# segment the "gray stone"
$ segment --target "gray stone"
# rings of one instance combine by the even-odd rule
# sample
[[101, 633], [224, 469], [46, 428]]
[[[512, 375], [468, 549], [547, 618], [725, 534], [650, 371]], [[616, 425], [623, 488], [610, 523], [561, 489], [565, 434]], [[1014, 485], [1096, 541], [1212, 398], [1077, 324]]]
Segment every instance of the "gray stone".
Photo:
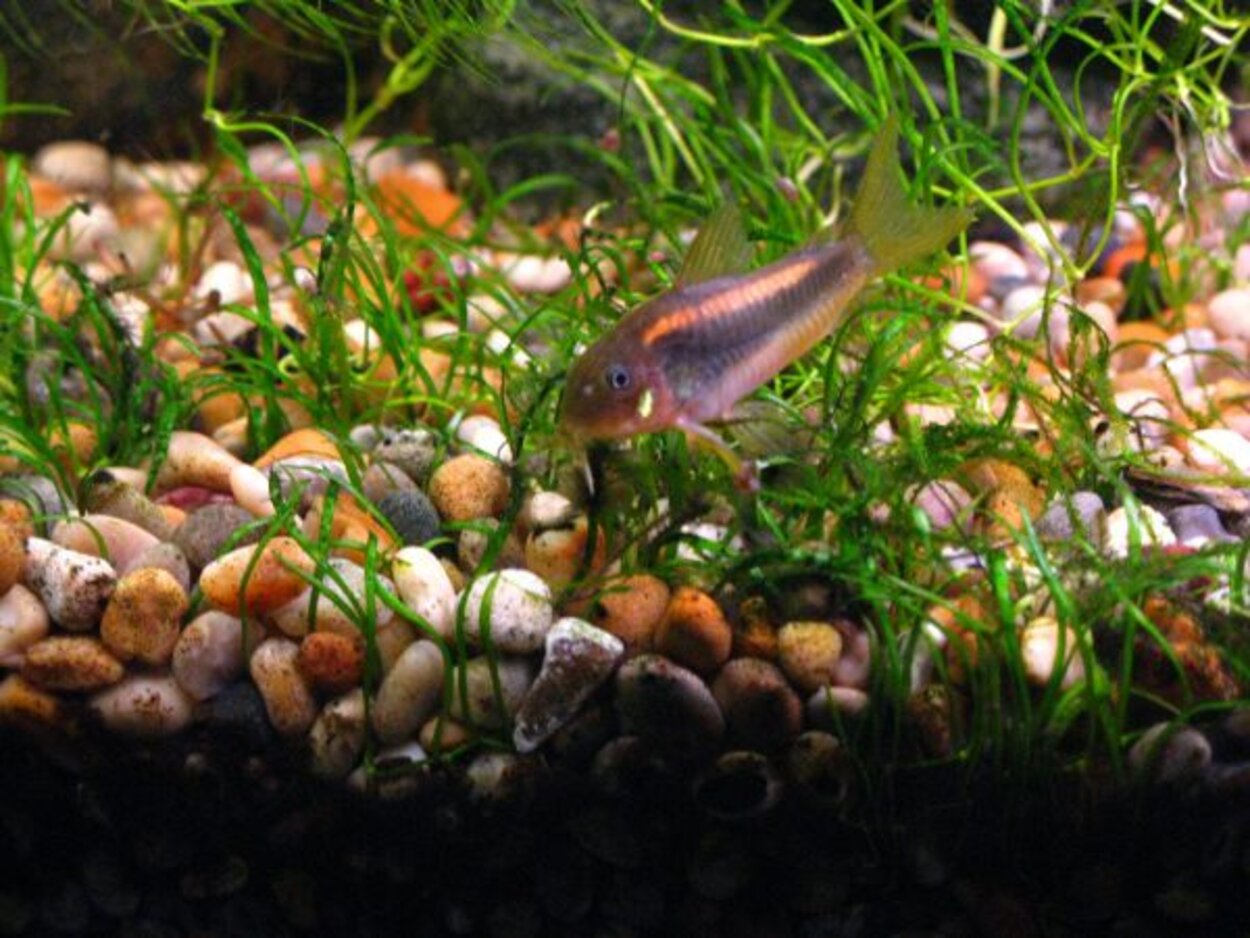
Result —
[[377, 446], [371, 454], [375, 460], [393, 463], [417, 483], [424, 484], [432, 471], [437, 453], [437, 440], [432, 432], [424, 428], [411, 428], [396, 432]]
[[404, 545], [421, 545], [438, 536], [441, 531], [441, 520], [437, 511], [426, 495], [418, 489], [392, 491], [376, 502], [376, 507], [392, 526]]
[[[253, 516], [247, 511], [235, 504], [210, 504], [191, 512], [175, 534], [174, 543], [180, 548], [193, 569], [200, 570], [221, 555], [226, 544], [239, 528], [253, 521]], [[259, 542], [260, 530], [245, 536], [231, 546], [236, 547]]]
[[1106, 509], [1100, 496], [1093, 492], [1079, 491], [1068, 497], [1061, 497], [1053, 500], [1035, 524], [1038, 536], [1044, 540], [1071, 541], [1079, 529], [1081, 537], [1098, 544], [1101, 540]]
[[711, 754], [718, 746], [725, 730], [724, 717], [710, 690], [696, 674], [659, 655], [643, 654], [625, 663], [617, 672], [615, 705], [625, 733], [634, 734], [652, 743], [667, 755], [680, 760], [696, 760]]

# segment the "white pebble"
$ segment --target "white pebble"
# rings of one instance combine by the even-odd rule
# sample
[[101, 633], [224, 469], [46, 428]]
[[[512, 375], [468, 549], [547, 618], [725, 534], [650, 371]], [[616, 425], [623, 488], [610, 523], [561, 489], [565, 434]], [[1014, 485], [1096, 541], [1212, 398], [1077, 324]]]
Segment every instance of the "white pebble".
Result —
[[952, 323], [947, 329], [945, 343], [948, 354], [952, 357], [965, 359], [975, 363], [983, 363], [989, 356], [991, 351], [989, 330], [983, 323], [969, 320], [962, 320]]
[[253, 296], [254, 286], [250, 275], [238, 264], [232, 261], [222, 260], [212, 264], [202, 274], [193, 291], [193, 296], [198, 300], [207, 299], [211, 293], [216, 292], [222, 305], [244, 302]]
[[54, 527], [50, 535], [50, 540], [62, 548], [91, 556], [100, 556], [107, 561], [117, 570], [128, 568], [148, 550], [161, 542], [155, 535], [133, 523], [114, 516], [102, 514], [89, 514], [81, 517], [60, 522]]
[[249, 666], [251, 677], [264, 701], [271, 724], [281, 736], [294, 736], [308, 732], [317, 715], [316, 702], [297, 665], [298, 646], [295, 642], [282, 638], [271, 638], [263, 642], [252, 655]]
[[193, 698], [200, 700], [211, 698], [240, 677], [244, 669], [244, 644], [241, 620], [224, 612], [208, 610], [191, 621], [181, 633], [173, 651], [172, 671], [180, 686]]
[[1106, 516], [1104, 532], [1104, 548], [1110, 556], [1121, 559], [1128, 557], [1131, 543], [1136, 540], [1141, 548], [1174, 546], [1176, 542], [1175, 535], [1163, 515], [1148, 506], [1137, 505], [1135, 523], [1126, 508], [1120, 507], [1113, 510]]
[[470, 450], [476, 450], [489, 457], [498, 460], [505, 465], [512, 465], [513, 453], [507, 438], [497, 420], [485, 415], [472, 415], [463, 419], [456, 429], [456, 438]]
[[190, 724], [193, 714], [193, 702], [170, 674], [139, 674], [124, 679], [116, 685], [93, 696], [90, 701], [90, 708], [98, 713], [106, 728], [118, 734], [143, 738], [154, 738], [176, 734]]
[[0, 667], [17, 668], [21, 666], [25, 649], [46, 636], [49, 631], [49, 617], [38, 597], [20, 583], [12, 586], [0, 599]]
[[1016, 338], [1031, 339], [1037, 335], [1042, 321], [1044, 309], [1048, 303], [1048, 295], [1053, 297], [1053, 293], [1044, 286], [1033, 284], [1026, 284], [1015, 289], [1004, 298], [999, 313], [999, 317]]
[[[507, 569], [479, 578], [469, 585], [465, 608], [465, 631], [471, 640], [484, 645], [483, 634], [487, 632], [491, 645], [503, 652], [526, 654], [540, 649], [553, 620], [553, 608], [550, 588], [541, 578], [529, 571], [518, 569]], [[489, 594], [489, 615], [486, 614]]]
[[974, 241], [969, 246], [969, 255], [977, 269], [990, 281], [1009, 278], [1017, 278], [1023, 281], [1029, 279], [1030, 273], [1029, 268], [1024, 259], [1007, 245], [992, 241]]
[[1193, 431], [1188, 440], [1188, 456], [1190, 464], [1200, 470], [1213, 473], [1227, 473], [1232, 472], [1243, 474], [1250, 472], [1250, 441], [1235, 431], [1223, 428], [1214, 427]]
[[1061, 671], [1059, 688], [1066, 690], [1085, 679], [1084, 663], [1079, 653], [1079, 640], [1074, 630], [1061, 626], [1054, 619], [1047, 617], [1038, 617], [1025, 626], [1020, 637], [1020, 647], [1026, 678], [1034, 687], [1047, 687], [1054, 678], [1057, 671]]
[[441, 698], [445, 669], [442, 653], [432, 641], [422, 640], [409, 645], [398, 658], [381, 684], [371, 710], [371, 722], [379, 740], [387, 744], [397, 743], [412, 736], [434, 712]]
[[346, 777], [359, 762], [364, 749], [367, 735], [366, 707], [363, 689], [357, 688], [325, 704], [309, 733], [310, 764], [312, 773], [319, 778], [340, 779]]
[[511, 255], [500, 253], [495, 258], [510, 285], [520, 293], [554, 293], [566, 287], [572, 281], [572, 271], [567, 261], [561, 257], [542, 257], [531, 255]]
[[248, 463], [239, 463], [230, 471], [229, 482], [231, 492], [236, 502], [243, 508], [258, 518], [271, 516], [277, 512], [270, 495], [269, 476]]
[[106, 194], [112, 182], [111, 156], [104, 147], [96, 143], [79, 140], [64, 140], [46, 144], [37, 151], [31, 161], [31, 169], [69, 191], [99, 195]]
[[51, 619], [68, 631], [84, 631], [97, 626], [103, 614], [104, 608], [116, 585], [117, 575], [113, 567], [100, 558], [63, 548], [47, 540], [31, 537], [26, 542], [25, 583], [38, 594]]
[[[1218, 293], [1210, 299], [1207, 306], [1208, 320], [1213, 330], [1223, 337], [1250, 340], [1250, 287], [1236, 287]], [[1239, 250], [1238, 258], [1242, 257]]]
[[[330, 573], [315, 586], [309, 586], [299, 595], [270, 614], [269, 623], [289, 637], [300, 638], [312, 631], [330, 631], [355, 640], [361, 636], [360, 622], [368, 613], [368, 590], [381, 590], [394, 595], [396, 591], [393, 583], [384, 576], [369, 577], [363, 567], [349, 559], [336, 557], [329, 560]], [[394, 617], [394, 613], [375, 595], [372, 621], [376, 630], [382, 631]]]
[[406, 606], [424, 619], [438, 636], [449, 639], [454, 635], [455, 625], [456, 592], [445, 568], [433, 553], [422, 547], [408, 546], [395, 553], [392, 562], [392, 573], [399, 596]]

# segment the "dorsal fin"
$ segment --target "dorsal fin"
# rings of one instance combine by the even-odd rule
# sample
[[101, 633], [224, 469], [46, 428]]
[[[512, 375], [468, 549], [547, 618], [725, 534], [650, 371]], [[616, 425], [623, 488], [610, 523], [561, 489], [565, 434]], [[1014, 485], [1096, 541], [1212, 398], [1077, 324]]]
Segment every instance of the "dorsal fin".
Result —
[[687, 252], [677, 279], [679, 285], [686, 286], [724, 276], [743, 273], [750, 263], [752, 251], [746, 236], [740, 211], [733, 202], [725, 202], [711, 214], [700, 229]]

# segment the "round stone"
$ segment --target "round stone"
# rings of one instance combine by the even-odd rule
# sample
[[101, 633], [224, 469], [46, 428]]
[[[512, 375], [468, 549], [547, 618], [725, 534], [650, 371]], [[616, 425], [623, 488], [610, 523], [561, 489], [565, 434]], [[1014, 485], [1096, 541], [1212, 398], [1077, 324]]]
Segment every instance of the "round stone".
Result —
[[[175, 533], [175, 542], [182, 550], [192, 568], [197, 571], [203, 569], [221, 554], [225, 545], [241, 528], [255, 520], [249, 512], [234, 503], [209, 504], [192, 511]], [[234, 543], [236, 548], [259, 540], [259, 529], [242, 537]]]
[[725, 727], [723, 715], [710, 691], [697, 674], [658, 654], [643, 654], [627, 661], [617, 671], [615, 681], [615, 704], [624, 733], [640, 737], [674, 758], [696, 760], [715, 751], [724, 733]]
[[290, 640], [282, 638], [272, 638], [263, 642], [250, 657], [249, 668], [252, 680], [264, 701], [267, 714], [274, 729], [282, 736], [295, 736], [307, 732], [317, 716], [316, 702], [297, 665], [299, 646]]
[[408, 645], [398, 658], [382, 682], [372, 706], [370, 716], [375, 733], [384, 744], [395, 744], [411, 737], [433, 713], [441, 698], [446, 667], [442, 654], [434, 642], [422, 640]]
[[430, 477], [429, 490], [430, 499], [441, 517], [449, 521], [456, 522], [499, 516], [507, 506], [510, 488], [507, 474], [497, 462], [475, 454], [462, 454], [441, 464]]
[[83, 636], [55, 636], [35, 643], [26, 650], [21, 676], [32, 684], [46, 690], [76, 692], [97, 690], [115, 684], [123, 678], [125, 670], [121, 662], [106, 650], [98, 640]]
[[627, 656], [633, 656], [653, 649], [656, 630], [670, 602], [671, 594], [666, 583], [653, 575], [640, 573], [607, 580], [593, 602], [588, 617], [592, 623], [620, 638], [625, 646]]
[[791, 622], [782, 627], [778, 635], [778, 651], [781, 668], [798, 689], [805, 694], [811, 694], [824, 685], [833, 683], [843, 644], [842, 634], [828, 622]]
[[423, 428], [412, 428], [399, 431], [376, 447], [371, 455], [376, 462], [389, 462], [397, 466], [410, 478], [420, 484], [429, 478], [437, 453], [437, 441], [432, 432]]
[[656, 631], [655, 640], [656, 650], [677, 662], [702, 674], [711, 674], [728, 660], [732, 645], [732, 629], [719, 606], [711, 596], [693, 587], [681, 586], [674, 592]]
[[768, 752], [786, 745], [802, 730], [803, 705], [779, 668], [767, 661], [753, 658], [738, 658], [726, 663], [711, 686], [712, 693], [724, 714], [729, 741], [744, 748]]
[[455, 676], [455, 690], [450, 715], [473, 726], [497, 730], [514, 717], [534, 679], [534, 667], [528, 659], [502, 657], [494, 660], [484, 655], [469, 660]]
[[16, 584], [0, 598], [0, 667], [13, 668], [20, 667], [26, 648], [45, 637], [49, 630], [49, 617], [38, 597], [21, 584]]
[[550, 588], [541, 578], [528, 570], [506, 569], [477, 579], [470, 584], [464, 606], [464, 625], [466, 635], [478, 644], [510, 653], [527, 654], [540, 649], [553, 620], [553, 608]]
[[69, 550], [41, 538], [29, 538], [26, 543], [25, 581], [39, 596], [44, 606], [54, 621], [68, 631], [83, 631], [93, 628], [98, 624], [117, 581], [116, 573], [111, 565], [100, 558]]
[[363, 653], [360, 644], [343, 635], [332, 632], [313, 632], [305, 637], [300, 643], [297, 663], [301, 672], [315, 692], [329, 696], [342, 694], [360, 684], [363, 672]]
[[427, 496], [418, 489], [393, 491], [381, 498], [375, 506], [395, 530], [401, 543], [407, 545], [421, 545], [441, 535], [441, 520], [437, 511]]
[[207, 700], [225, 689], [243, 673], [245, 661], [243, 627], [240, 619], [220, 611], [209, 611], [201, 614], [191, 621], [179, 636], [172, 655], [172, 670], [181, 687], [197, 701]]
[[123, 577], [118, 583], [108, 603], [101, 621], [101, 638], [110, 651], [124, 662], [133, 659], [148, 665], [162, 665], [168, 662], [178, 640], [182, 619], [189, 607], [189, 599], [181, 586], [167, 571], [152, 567], [140, 569]]
[[252, 615], [265, 614], [292, 600], [305, 590], [307, 577], [311, 576], [316, 565], [294, 538], [278, 536], [260, 545], [250, 545], [238, 548], [217, 559], [204, 568], [199, 583], [203, 595], [215, 606], [232, 614], [240, 614], [241, 609]]
[[0, 522], [0, 598], [5, 594], [20, 580], [26, 561], [24, 539], [12, 525]]
[[394, 555], [391, 569], [399, 596], [407, 607], [423, 619], [432, 631], [443, 638], [450, 638], [454, 635], [455, 623], [456, 591], [446, 569], [433, 553], [423, 547], [405, 547]]
[[310, 760], [312, 773], [321, 778], [341, 779], [346, 777], [360, 761], [366, 741], [368, 724], [363, 690], [357, 688], [327, 703], [315, 721], [309, 733]]
[[193, 712], [193, 702], [170, 675], [154, 673], [131, 676], [92, 697], [90, 705], [108, 729], [123, 735], [151, 738], [175, 735], [191, 723]]

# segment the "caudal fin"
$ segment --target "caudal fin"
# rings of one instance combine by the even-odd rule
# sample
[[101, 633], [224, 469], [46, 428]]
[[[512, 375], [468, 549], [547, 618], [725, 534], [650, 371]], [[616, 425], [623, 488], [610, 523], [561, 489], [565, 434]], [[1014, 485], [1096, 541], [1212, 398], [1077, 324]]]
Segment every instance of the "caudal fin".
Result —
[[919, 205], [909, 200], [902, 186], [902, 173], [897, 154], [897, 121], [892, 114], [880, 130], [874, 142], [851, 214], [850, 227], [861, 239], [875, 262], [879, 273], [887, 272], [924, 257], [943, 247], [971, 223], [973, 217], [972, 210], [960, 207], [935, 208]]

